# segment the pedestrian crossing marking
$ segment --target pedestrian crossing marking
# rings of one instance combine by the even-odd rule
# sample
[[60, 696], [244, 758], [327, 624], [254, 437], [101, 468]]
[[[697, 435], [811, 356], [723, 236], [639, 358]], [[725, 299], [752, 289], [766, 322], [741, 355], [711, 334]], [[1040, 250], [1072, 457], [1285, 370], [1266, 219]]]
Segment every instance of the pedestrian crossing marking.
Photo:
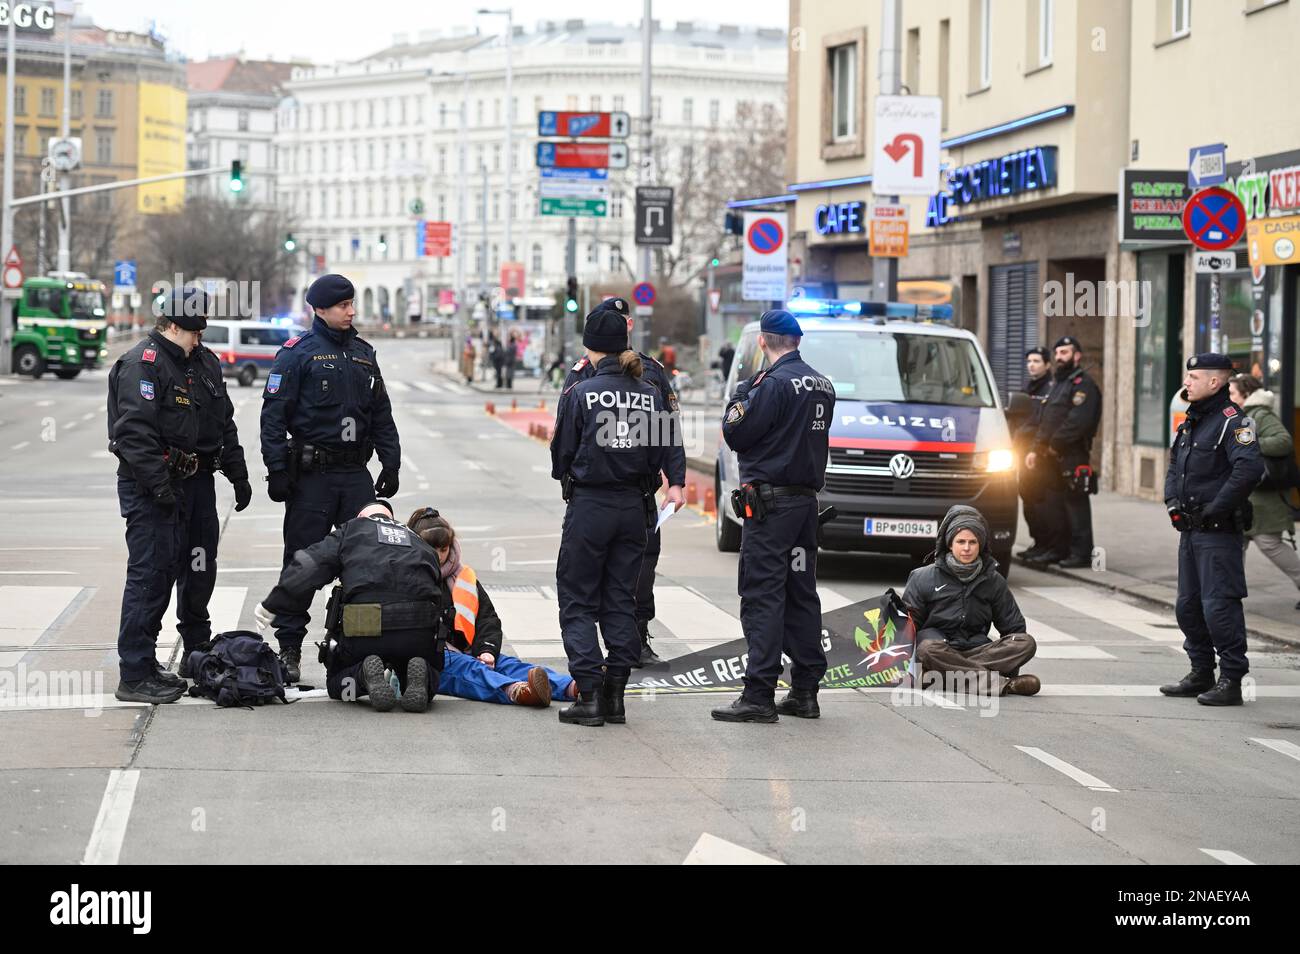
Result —
[[1171, 643], [1181, 643], [1184, 637], [1177, 628], [1168, 626], [1169, 619], [1114, 598], [1105, 596], [1088, 587], [1061, 586], [1027, 587], [1025, 592], [1053, 601], [1074, 611], [1156, 642]]
[[1300, 746], [1288, 741], [1279, 739], [1250, 738], [1250, 741], [1296, 760], [1300, 762]]
[[[5, 606], [5, 612], [0, 615], [0, 644], [8, 646], [32, 647], [83, 591], [81, 586], [38, 586], [0, 585], [0, 606]], [[0, 668], [16, 667], [28, 649], [0, 652]]]
[[1041, 645], [1037, 647], [1034, 658], [1041, 659], [1109, 660], [1116, 660], [1115, 656], [1098, 647], [1085, 645], [1064, 645], [1050, 644], [1045, 646]]
[[[239, 621], [249, 588], [237, 586], [216, 586], [208, 606], [212, 634], [239, 629]], [[167, 665], [180, 640], [177, 628], [176, 605], [176, 590], [173, 586], [171, 598], [163, 618], [163, 625], [158, 637], [156, 655], [161, 665]]]
[[402, 381], [392, 380], [386, 380], [385, 385], [389, 391], [404, 392], [409, 392], [411, 389], [410, 385]]
[[438, 386], [430, 382], [421, 381], [413, 382], [413, 386], [417, 389], [426, 393], [432, 393], [437, 394], [442, 393], [442, 389]]
[[1064, 632], [1038, 620], [1026, 617], [1026, 632], [1033, 637], [1036, 643], [1040, 644], [1062, 642], [1078, 642], [1077, 637]]

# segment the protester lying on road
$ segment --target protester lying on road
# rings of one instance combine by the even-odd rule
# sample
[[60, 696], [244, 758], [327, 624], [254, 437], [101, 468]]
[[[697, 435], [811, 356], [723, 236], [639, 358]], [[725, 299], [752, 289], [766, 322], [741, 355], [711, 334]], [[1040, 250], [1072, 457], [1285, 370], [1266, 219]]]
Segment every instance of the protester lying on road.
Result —
[[460, 544], [449, 522], [431, 508], [422, 508], [411, 515], [406, 525], [436, 551], [441, 565], [445, 599], [453, 601], [455, 610], [454, 631], [447, 636], [440, 689], [445, 694], [473, 700], [540, 707], [547, 707], [551, 700], [569, 700], [577, 697], [572, 677], [502, 654], [503, 632], [501, 620], [484, 588], [472, 568], [462, 563]]
[[[1019, 668], [1033, 657], [1037, 644], [1027, 632], [1024, 618], [993, 557], [987, 554], [990, 533], [985, 518], [973, 507], [958, 505], [951, 507], [940, 524], [932, 561], [912, 571], [902, 598], [916, 626], [916, 655], [921, 667], [923, 686], [925, 670], [948, 673], [988, 674], [988, 688], [1001, 694], [1033, 695], [1041, 689], [1037, 676], [1019, 674]], [[991, 624], [996, 626], [1001, 638], [993, 642], [988, 635]]]

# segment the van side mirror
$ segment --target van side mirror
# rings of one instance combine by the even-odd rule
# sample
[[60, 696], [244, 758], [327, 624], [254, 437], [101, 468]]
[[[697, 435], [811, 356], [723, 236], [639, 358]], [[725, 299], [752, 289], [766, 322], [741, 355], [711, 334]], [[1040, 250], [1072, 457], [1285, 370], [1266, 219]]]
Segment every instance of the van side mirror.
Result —
[[1029, 395], [1020, 390], [1009, 395], [1006, 411], [1007, 417], [1027, 417], [1032, 413], [1033, 401]]

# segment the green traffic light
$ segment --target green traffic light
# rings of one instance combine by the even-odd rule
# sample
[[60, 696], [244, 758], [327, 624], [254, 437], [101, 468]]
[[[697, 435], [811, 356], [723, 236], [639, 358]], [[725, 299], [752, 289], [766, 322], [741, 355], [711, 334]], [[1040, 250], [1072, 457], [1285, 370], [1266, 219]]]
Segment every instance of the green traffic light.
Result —
[[568, 298], [565, 303], [565, 308], [567, 312], [572, 313], [576, 312], [578, 309], [578, 304], [576, 300], [572, 298]]
[[242, 181], [237, 179], [232, 179], [229, 184], [229, 187], [232, 192], [238, 192], [242, 191], [243, 185]]
[[713, 258], [711, 262], [711, 266], [715, 268], [719, 266], [720, 262], [719, 258]]

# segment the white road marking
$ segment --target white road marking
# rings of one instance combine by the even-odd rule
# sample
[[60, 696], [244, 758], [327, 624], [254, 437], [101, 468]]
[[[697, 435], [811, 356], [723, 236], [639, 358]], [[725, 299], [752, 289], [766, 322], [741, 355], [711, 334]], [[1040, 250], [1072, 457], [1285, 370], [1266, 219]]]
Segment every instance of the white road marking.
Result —
[[395, 380], [387, 380], [386, 378], [385, 384], [389, 391], [403, 392], [409, 392], [411, 389], [410, 385], [404, 382]]
[[[559, 539], [563, 535], [558, 532], [550, 533], [519, 535], [513, 535], [496, 537], [474, 538], [460, 538], [460, 543], [482, 543], [487, 544], [505, 541], [512, 541], [538, 539]], [[477, 531], [481, 532], [487, 528], [466, 528], [465, 532]]]
[[91, 411], [83, 415], [80, 419], [82, 421], [88, 421], [92, 419], [96, 416], [96, 412]]
[[97, 551], [101, 549], [100, 547], [81, 546], [27, 546], [23, 547], [0, 547], [0, 552], [52, 551]]
[[85, 865], [117, 865], [140, 775], [140, 770], [115, 770], [111, 770], [106, 788], [83, 860]]
[[30, 445], [31, 441], [23, 441], [18, 443], [11, 446], [11, 450], [16, 451], [20, 450]]
[[1255, 863], [1234, 852], [1220, 849], [1210, 849], [1202, 848], [1200, 851], [1220, 862], [1227, 865], [1248, 865], [1253, 866]]
[[1114, 788], [1102, 780], [1039, 748], [1016, 745], [1016, 749], [1052, 768], [1091, 790], [1099, 792], [1116, 792]]
[[695, 590], [680, 586], [655, 586], [656, 619], [693, 650], [707, 647], [694, 643], [700, 639], [724, 642], [739, 639], [743, 636], [740, 620], [709, 601]]
[[470, 393], [468, 389], [461, 385], [451, 382], [443, 381], [443, 387], [456, 394], [463, 394]]
[[412, 384], [417, 389], [426, 393], [431, 393], [438, 394], [442, 393], [442, 389], [436, 385], [429, 382], [417, 381]]
[[[1108, 696], [1164, 698], [1157, 685], [1083, 684], [1053, 684], [1043, 683], [1039, 696], [1076, 697], [1104, 697]], [[1272, 686], [1256, 686], [1254, 692], [1257, 697], [1286, 698], [1300, 698], [1300, 685], [1274, 685]]]
[[477, 471], [483, 469], [482, 465], [475, 461], [469, 460], [463, 460], [464, 466], [468, 469]]
[[[33, 646], [82, 591], [81, 586], [35, 586], [8, 585], [0, 587], [0, 605], [6, 608], [0, 616], [0, 643], [11, 646]], [[0, 652], [0, 667], [8, 668], [17, 665], [27, 650]]]
[[52, 406], [55, 401], [47, 399], [35, 402], [34, 401], [34, 406], [39, 407], [45, 407]]
[[536, 473], [551, 474], [552, 470], [551, 466], [547, 465], [532, 465], [531, 470]]
[[684, 860], [682, 865], [783, 865], [781, 861], [768, 857], [705, 832], [701, 835]]
[[[237, 586], [216, 586], [208, 605], [211, 632], [215, 634], [238, 629], [240, 616], [247, 596], [247, 587]], [[157, 641], [156, 655], [161, 665], [167, 664], [180, 639], [177, 627], [176, 604], [176, 591], [173, 587], [170, 601], [163, 617], [163, 625]]]
[[1300, 762], [1300, 746], [1286, 740], [1276, 739], [1250, 738], [1249, 741], [1253, 742], [1296, 760]]
[[1034, 639], [1036, 643], [1041, 644], [1047, 642], [1078, 642], [1077, 637], [1054, 628], [1038, 620], [1026, 617], [1026, 630]]
[[40, 576], [63, 575], [73, 575], [73, 571], [53, 570], [24, 570], [22, 571], [0, 571], [0, 575], [9, 576]]
[[277, 566], [255, 567], [230, 567], [218, 566], [218, 574], [229, 573], [274, 573], [278, 575], [282, 570], [283, 566], [275, 565]]
[[1115, 656], [1095, 646], [1081, 645], [1050, 645], [1038, 646], [1034, 658], [1049, 659], [1117, 660]]
[[1176, 627], [1172, 628], [1161, 625], [1172, 621], [1172, 612], [1168, 618], [1104, 595], [1091, 588], [1082, 586], [1026, 587], [1026, 592], [1043, 597], [1082, 614], [1156, 642], [1182, 642], [1184, 637]]
[[554, 564], [557, 561], [555, 556], [550, 558], [534, 560], [510, 560], [508, 566], [521, 566], [544, 565]]
[[821, 609], [823, 613], [831, 612], [856, 602], [846, 597], [829, 587], [818, 585], [817, 591], [821, 604]]
[[[899, 693], [910, 696], [916, 700], [916, 705], [930, 705], [945, 709], [965, 711], [965, 707], [948, 698], [939, 692], [931, 690], [923, 690], [912, 687], [893, 687], [886, 690], [891, 693]], [[828, 690], [820, 690], [824, 692]]]
[[[432, 417], [437, 415], [437, 411], [435, 409], [426, 407], [417, 407], [416, 412], [419, 416], [428, 417]], [[430, 435], [439, 437], [442, 435], [438, 434], [439, 435]]]
[[78, 425], [78, 421], [68, 421], [63, 426], [64, 430], [69, 430], [74, 428]]
[[403, 455], [401, 464], [415, 474], [420, 474], [420, 469], [411, 458]]

